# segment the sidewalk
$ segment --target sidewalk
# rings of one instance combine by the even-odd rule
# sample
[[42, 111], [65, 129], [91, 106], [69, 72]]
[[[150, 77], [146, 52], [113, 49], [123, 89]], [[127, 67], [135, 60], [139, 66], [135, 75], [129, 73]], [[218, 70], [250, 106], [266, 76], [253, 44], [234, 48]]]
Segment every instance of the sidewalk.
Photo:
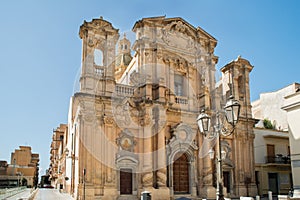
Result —
[[40, 188], [35, 196], [34, 200], [66, 200], [74, 200], [74, 198], [73, 198], [67, 193], [60, 192], [58, 189], [49, 189], [41, 188], [41, 190]]
[[34, 190], [33, 190], [29, 188], [26, 189], [21, 192], [8, 197], [4, 198], [4, 200], [26, 200], [30, 198], [33, 193]]

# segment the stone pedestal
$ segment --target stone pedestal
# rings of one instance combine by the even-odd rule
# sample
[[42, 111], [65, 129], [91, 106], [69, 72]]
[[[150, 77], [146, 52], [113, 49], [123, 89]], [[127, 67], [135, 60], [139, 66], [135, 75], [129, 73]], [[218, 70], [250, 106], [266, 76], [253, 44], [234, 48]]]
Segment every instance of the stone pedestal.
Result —
[[197, 190], [196, 186], [193, 186], [191, 189], [191, 195], [195, 197], [197, 196]]
[[206, 197], [206, 199], [215, 199], [216, 197], [216, 188], [215, 188], [212, 186], [206, 186], [202, 188], [201, 187], [201, 191], [203, 191], [201, 194], [201, 196]]
[[113, 188], [104, 188], [104, 197], [103, 195], [102, 200], [113, 200], [117, 199], [118, 195], [118, 193], [117, 189]]
[[170, 199], [170, 192], [169, 188], [165, 187], [162, 187], [158, 189], [152, 188], [154, 187], [150, 187], [148, 188], [144, 188], [143, 191], [149, 191], [151, 195], [151, 198], [156, 200], [163, 200]]

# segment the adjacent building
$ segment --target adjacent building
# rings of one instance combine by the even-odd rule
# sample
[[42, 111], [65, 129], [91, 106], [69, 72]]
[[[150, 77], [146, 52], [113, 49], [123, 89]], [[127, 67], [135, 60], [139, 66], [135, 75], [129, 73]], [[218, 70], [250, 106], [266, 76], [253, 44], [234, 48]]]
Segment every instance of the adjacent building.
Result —
[[289, 124], [288, 131], [289, 131], [289, 135], [291, 158], [292, 173], [293, 183], [293, 198], [299, 198], [300, 200], [300, 144], [300, 122], [299, 124], [300, 118], [300, 88], [298, 84], [298, 88], [296, 88], [292, 94], [285, 96], [284, 100], [284, 104], [282, 108], [282, 109], [286, 111], [288, 124]]
[[255, 169], [258, 192], [259, 196], [267, 196], [269, 191], [272, 191], [272, 194], [276, 195], [281, 194], [288, 194], [292, 186], [292, 178], [290, 156], [290, 152], [289, 135], [287, 131], [283, 131], [263, 128], [254, 128], [255, 137], [254, 141], [255, 157]]
[[[143, 191], [149, 191], [154, 199], [167, 199], [181, 197], [196, 198], [216, 198], [215, 164], [208, 156], [209, 149], [214, 147], [215, 141], [205, 138], [198, 130], [196, 119], [203, 108], [213, 116], [222, 109], [227, 99], [232, 95], [241, 102], [241, 114], [240, 121], [233, 135], [222, 138], [222, 149], [225, 154], [223, 170], [226, 197], [253, 196], [257, 194], [254, 166], [253, 127], [255, 122], [251, 115], [249, 83], [249, 74], [253, 67], [246, 59], [239, 57], [222, 68], [222, 79], [216, 83], [215, 75], [218, 58], [213, 52], [218, 42], [215, 38], [200, 27], [195, 27], [180, 17], [170, 18], [163, 17], [143, 18], [135, 23], [132, 29], [135, 35], [135, 41], [130, 42], [125, 35], [119, 40], [120, 33], [112, 24], [101, 17], [90, 22], [85, 21], [80, 28], [79, 34], [82, 41], [82, 65], [78, 91], [72, 97], [70, 102], [68, 126], [54, 131], [51, 147], [51, 176], [54, 184], [65, 184], [65, 189], [78, 199], [138, 199]], [[65, 174], [61, 173], [64, 168]]]
[[260, 96], [258, 100], [252, 102], [252, 113], [254, 118], [257, 119], [262, 120], [266, 119], [270, 121], [276, 130], [279, 130], [288, 131], [288, 125], [287, 116], [286, 112], [282, 109], [281, 109], [285, 102], [285, 98], [283, 97], [293, 94], [300, 87], [300, 83], [293, 83], [289, 85], [276, 91], [271, 92], [267, 92], [260, 94]]
[[0, 186], [3, 187], [14, 187], [23, 185], [24, 186], [32, 187], [36, 187], [38, 183], [39, 169], [39, 154], [31, 152], [31, 147], [29, 146], [20, 146], [19, 149], [16, 149], [15, 152], [11, 153], [11, 161], [9, 165], [6, 161], [1, 161], [0, 164]]
[[58, 189], [62, 189], [65, 190], [66, 188], [66, 179], [67, 179], [65, 174], [66, 172], [66, 157], [68, 153], [67, 150], [66, 146], [68, 137], [68, 128], [66, 124], [60, 124], [57, 128], [53, 130], [52, 140], [50, 148], [50, 167], [48, 173], [50, 181], [52, 186]]
[[297, 163], [297, 147], [299, 146], [293, 135], [297, 132], [295, 128], [292, 134], [290, 128], [293, 123], [295, 127], [297, 119], [299, 119], [298, 115], [289, 116], [289, 112], [285, 112], [297, 110], [297, 99], [292, 98], [299, 93], [300, 83], [294, 83], [276, 91], [264, 93], [261, 94], [259, 99], [253, 102], [252, 103], [252, 110], [254, 118], [258, 121], [254, 130], [255, 136], [254, 144], [255, 150], [256, 175], [258, 190], [260, 195], [267, 195], [268, 191], [272, 191], [275, 194], [288, 194], [292, 187], [298, 188], [295, 184], [295, 180], [298, 180], [300, 176], [297, 172], [297, 168], [293, 171], [294, 165], [292, 160]]

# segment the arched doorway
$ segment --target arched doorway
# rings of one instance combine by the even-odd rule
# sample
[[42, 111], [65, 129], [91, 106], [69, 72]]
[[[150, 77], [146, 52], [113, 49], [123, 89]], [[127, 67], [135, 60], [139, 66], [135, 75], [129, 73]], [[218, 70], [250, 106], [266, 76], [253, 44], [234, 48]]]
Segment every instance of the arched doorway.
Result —
[[132, 175], [132, 170], [130, 169], [122, 169], [120, 172], [120, 193], [121, 195], [128, 194], [132, 194], [132, 182], [133, 184]]
[[173, 166], [173, 183], [174, 193], [177, 194], [186, 194], [190, 193], [189, 188], [189, 164], [188, 159], [186, 154], [179, 153], [175, 156]]

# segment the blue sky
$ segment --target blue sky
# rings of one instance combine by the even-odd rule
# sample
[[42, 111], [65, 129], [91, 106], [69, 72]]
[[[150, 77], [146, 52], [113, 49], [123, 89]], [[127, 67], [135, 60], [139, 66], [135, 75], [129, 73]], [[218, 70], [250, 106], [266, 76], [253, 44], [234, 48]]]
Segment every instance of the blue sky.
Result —
[[1, 93], [0, 102], [1, 109], [0, 128], [1, 137], [0, 146], [0, 160], [10, 161], [10, 153], [21, 145], [31, 145], [33, 151], [40, 154], [42, 173], [48, 168], [51, 137], [53, 128], [57, 127], [60, 123], [66, 123], [70, 96], [72, 95], [74, 83], [81, 64], [81, 41], [78, 35], [79, 27], [83, 22], [102, 16], [122, 32], [130, 31], [137, 20], [146, 17], [166, 15], [166, 17], [181, 17], [196, 27], [199, 26], [215, 37], [218, 41], [215, 53], [219, 57], [218, 70], [239, 55], [249, 60], [254, 67], [250, 77], [251, 100], [257, 99], [260, 93], [277, 90], [295, 82], [300, 82], [300, 68], [298, 61], [300, 54], [300, 16], [299, 12], [300, 1], [296, 0], [285, 1], [261, 0], [242, 1], [234, 0], [221, 1], [211, 0], [204, 1], [160, 0], [145, 1], [141, 0], [117, 1], [113, 0], [107, 1], [96, 0], [92, 1], [67, 0], [35, 1], [31, 0], [21, 1], [10, 0], [1, 2], [0, 9], [1, 28], [0, 33], [0, 89]]

